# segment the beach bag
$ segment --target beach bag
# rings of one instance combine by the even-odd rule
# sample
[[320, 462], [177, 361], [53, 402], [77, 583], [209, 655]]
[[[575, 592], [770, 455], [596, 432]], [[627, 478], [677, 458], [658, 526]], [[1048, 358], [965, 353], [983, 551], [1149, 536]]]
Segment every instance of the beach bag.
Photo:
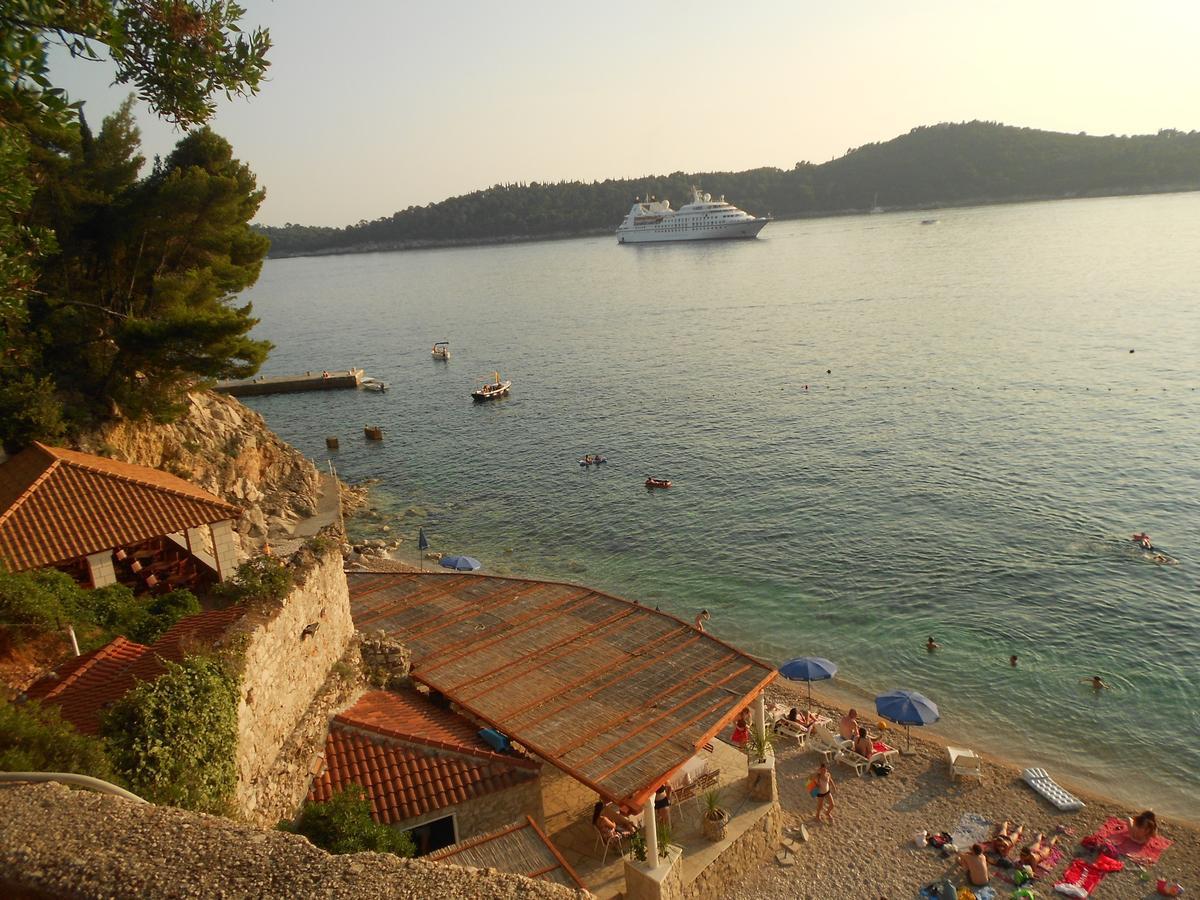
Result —
[[884, 763], [878, 762], [871, 764], [871, 770], [873, 774], [879, 777], [887, 777], [892, 771], [893, 767]]

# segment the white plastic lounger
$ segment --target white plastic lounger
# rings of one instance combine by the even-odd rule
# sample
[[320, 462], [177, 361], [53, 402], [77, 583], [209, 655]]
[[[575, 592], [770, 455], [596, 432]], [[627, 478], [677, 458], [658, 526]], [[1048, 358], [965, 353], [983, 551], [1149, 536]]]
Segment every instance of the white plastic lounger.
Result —
[[1079, 799], [1065, 790], [1054, 781], [1044, 769], [1038, 768], [1028, 768], [1022, 771], [1022, 777], [1028, 785], [1054, 805], [1057, 809], [1064, 811], [1077, 811], [1086, 805]]

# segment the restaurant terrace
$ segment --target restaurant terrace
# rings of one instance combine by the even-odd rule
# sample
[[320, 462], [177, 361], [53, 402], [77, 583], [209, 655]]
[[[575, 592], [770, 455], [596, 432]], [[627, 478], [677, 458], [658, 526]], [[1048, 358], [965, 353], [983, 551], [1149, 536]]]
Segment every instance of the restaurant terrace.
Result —
[[604, 800], [642, 810], [647, 848], [652, 860], [658, 850], [653, 802], [656, 789], [677, 774], [747, 707], [752, 709], [755, 728], [763, 729], [762, 690], [777, 676], [777, 671], [675, 616], [580, 585], [468, 574], [348, 573], [353, 618], [360, 633], [382, 631], [406, 646], [411, 654], [411, 678], [528, 752], [544, 760]]

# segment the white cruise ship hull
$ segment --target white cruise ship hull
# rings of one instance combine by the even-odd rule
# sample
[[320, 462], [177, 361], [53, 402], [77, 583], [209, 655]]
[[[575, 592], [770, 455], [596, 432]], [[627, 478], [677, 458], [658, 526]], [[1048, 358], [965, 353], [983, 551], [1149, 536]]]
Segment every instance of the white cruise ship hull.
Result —
[[619, 243], [668, 242], [723, 239], [743, 239], [755, 238], [761, 230], [771, 220], [766, 218], [758, 218], [750, 220], [715, 226], [679, 227], [667, 222], [651, 225], [618, 229], [617, 234]]

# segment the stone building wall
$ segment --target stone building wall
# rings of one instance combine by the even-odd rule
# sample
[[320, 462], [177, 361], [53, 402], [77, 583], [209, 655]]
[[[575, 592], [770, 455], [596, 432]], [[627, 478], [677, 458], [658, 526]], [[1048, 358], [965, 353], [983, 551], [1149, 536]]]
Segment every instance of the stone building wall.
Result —
[[709, 898], [730, 896], [738, 892], [748, 873], [758, 870], [779, 845], [782, 833], [783, 811], [776, 801], [761, 819], [733, 841], [688, 884], [683, 889], [684, 900], [709, 900]]
[[542, 808], [544, 812], [544, 822], [539, 821], [548, 833], [554, 833], [581, 820], [590, 821], [594, 804], [599, 798], [597, 793], [544, 760], [542, 766]]
[[[314, 558], [304, 549], [293, 560], [293, 570], [298, 570], [296, 586], [282, 602], [247, 615], [234, 630], [231, 643], [242, 638], [244, 650], [244, 666], [238, 711], [237, 786], [234, 803], [239, 815], [257, 821], [264, 815], [274, 815], [280, 793], [304, 792], [301, 788], [270, 783], [282, 750], [326, 684], [335, 665], [346, 656], [354, 636], [347, 583], [339, 550], [331, 549]], [[312, 749], [293, 748], [296, 758], [322, 750], [325, 731], [315, 727]], [[291, 776], [307, 785], [307, 764]]]
[[407, 682], [411, 668], [411, 654], [407, 647], [384, 631], [378, 630], [368, 635], [360, 634], [361, 659], [365, 677], [373, 685], [381, 689], [394, 689]]
[[463, 841], [495, 829], [502, 828], [523, 820], [526, 815], [532, 816], [539, 824], [543, 822], [540, 779], [535, 779], [529, 782], [499, 791], [417, 817], [393, 823], [393, 827], [402, 831], [454, 814], [457, 840]]

